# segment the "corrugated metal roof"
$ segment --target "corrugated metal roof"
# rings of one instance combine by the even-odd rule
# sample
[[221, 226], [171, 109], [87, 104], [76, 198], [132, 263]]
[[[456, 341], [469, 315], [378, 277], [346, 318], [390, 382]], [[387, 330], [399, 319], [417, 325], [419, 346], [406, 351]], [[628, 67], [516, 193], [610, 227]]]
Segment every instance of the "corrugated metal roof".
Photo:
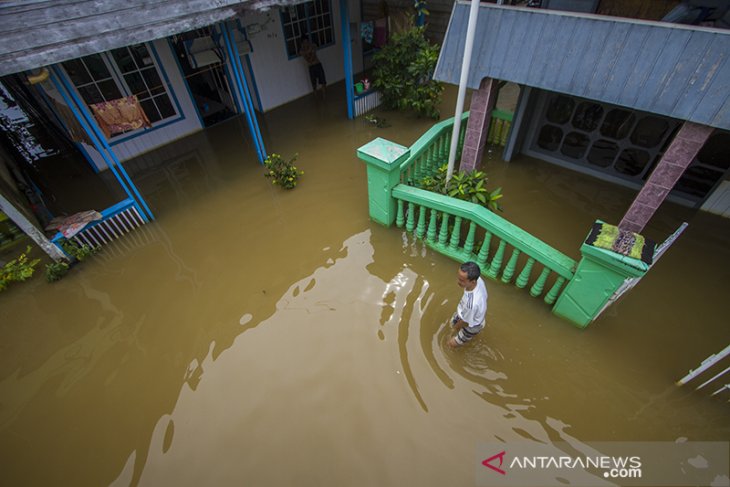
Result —
[[300, 3], [305, 0], [27, 0], [0, 3], [0, 76], [32, 69], [87, 55], [133, 44], [159, 39], [174, 34], [196, 29], [238, 16], [245, 10], [263, 10], [276, 6]]
[[[477, 89], [482, 78], [490, 77], [664, 115], [724, 129], [730, 129], [730, 31], [604, 16], [512, 7], [504, 7], [482, 4], [480, 8], [468, 82], [469, 87]], [[469, 12], [469, 3], [460, 1], [455, 4], [434, 77], [438, 80], [453, 84], [459, 83]]]

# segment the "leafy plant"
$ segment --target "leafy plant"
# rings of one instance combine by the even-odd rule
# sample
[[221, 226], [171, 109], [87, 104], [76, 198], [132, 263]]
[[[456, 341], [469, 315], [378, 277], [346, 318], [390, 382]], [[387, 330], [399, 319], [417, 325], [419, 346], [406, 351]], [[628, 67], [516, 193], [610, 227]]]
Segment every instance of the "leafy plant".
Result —
[[85, 244], [81, 245], [77, 244], [76, 242], [65, 239], [61, 241], [61, 247], [66, 253], [74, 258], [79, 261], [82, 261], [88, 257], [96, 253], [96, 249], [93, 248]]
[[288, 161], [284, 160], [279, 154], [271, 153], [264, 162], [264, 166], [267, 170], [264, 177], [271, 178], [272, 184], [277, 185], [277, 184], [286, 189], [291, 189], [296, 187], [299, 176], [304, 174], [304, 171], [298, 170], [294, 163], [298, 157], [297, 153]]
[[62, 261], [57, 262], [53, 262], [49, 264], [46, 264], [46, 270], [45, 274], [47, 282], [54, 282], [59, 280], [66, 275], [69, 269], [69, 263]]
[[440, 114], [438, 108], [443, 90], [443, 84], [431, 79], [438, 59], [439, 46], [431, 43], [426, 39], [423, 25], [394, 35], [388, 43], [377, 53], [373, 56], [375, 82], [372, 85], [382, 93], [385, 106], [390, 109], [413, 110], [419, 115], [438, 119]]
[[32, 276], [36, 266], [40, 263], [40, 259], [29, 260], [28, 255], [32, 248], [28, 246], [25, 252], [20, 254], [17, 258], [10, 261], [4, 265], [0, 271], [0, 291], [6, 289], [11, 282], [18, 281], [24, 281]]
[[490, 191], [486, 187], [488, 176], [482, 171], [474, 171], [468, 172], [460, 171], [453, 174], [450, 180], [446, 184], [447, 166], [446, 164], [438, 168], [437, 172], [433, 175], [422, 179], [421, 186], [424, 189], [442, 194], [462, 200], [482, 205], [493, 211], [504, 211], [499, 202], [503, 195], [501, 192], [501, 187]]

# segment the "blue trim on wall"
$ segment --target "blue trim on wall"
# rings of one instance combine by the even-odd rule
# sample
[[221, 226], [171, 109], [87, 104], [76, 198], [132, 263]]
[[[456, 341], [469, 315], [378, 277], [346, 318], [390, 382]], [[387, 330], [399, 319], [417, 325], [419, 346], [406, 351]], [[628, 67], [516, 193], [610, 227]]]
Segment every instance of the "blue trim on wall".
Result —
[[166, 40], [175, 60], [180, 75], [182, 79], [190, 100], [195, 110], [198, 119], [200, 123], [200, 127], [203, 128], [205, 127], [202, 117], [196, 104], [192, 93], [189, 86], [183, 70], [179, 60], [177, 54], [176, 50], [171, 41], [169, 37]]

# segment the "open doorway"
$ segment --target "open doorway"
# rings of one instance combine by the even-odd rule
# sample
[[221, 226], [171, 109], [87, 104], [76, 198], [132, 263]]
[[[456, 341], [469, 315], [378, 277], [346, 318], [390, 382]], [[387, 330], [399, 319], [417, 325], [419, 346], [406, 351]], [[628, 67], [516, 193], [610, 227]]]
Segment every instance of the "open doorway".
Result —
[[211, 27], [207, 27], [172, 36], [171, 42], [197, 109], [204, 126], [209, 127], [236, 114], [236, 106], [225, 68], [225, 54], [217, 41], [218, 35]]

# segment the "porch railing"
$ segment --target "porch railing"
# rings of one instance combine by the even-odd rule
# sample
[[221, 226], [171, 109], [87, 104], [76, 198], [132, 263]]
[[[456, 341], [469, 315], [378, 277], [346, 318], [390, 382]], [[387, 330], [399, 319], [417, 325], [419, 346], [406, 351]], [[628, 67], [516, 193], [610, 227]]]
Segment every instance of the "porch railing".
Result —
[[[70, 239], [81, 245], [87, 245], [92, 248], [98, 248], [111, 242], [139, 227], [144, 225], [145, 221], [139, 213], [134, 201], [128, 198], [106, 209], [101, 212], [102, 219], [91, 223]], [[59, 231], [51, 241], [61, 248], [60, 242], [65, 238]]]
[[[508, 283], [514, 281], [517, 288], [527, 288], [536, 265], [541, 268], [529, 289], [531, 297], [542, 297], [547, 304], [552, 305], [560, 295], [564, 283], [572, 279], [577, 262], [510, 222], [479, 205], [402, 184], [393, 187], [392, 194], [397, 203], [396, 225], [411, 232], [433, 249], [460, 262], [471, 260], [477, 262], [487, 276]], [[555, 278], [549, 290], [545, 293], [546, 283]]]
[[[453, 117], [434, 125], [417, 140], [410, 148], [410, 156], [400, 164], [401, 183], [412, 185], [418, 185], [422, 179], [435, 173], [440, 166], [447, 163], [448, 159], [454, 122]], [[460, 157], [465, 137], [469, 112], [465, 112], [462, 116], [462, 120], [457, 148], [457, 159]]]

